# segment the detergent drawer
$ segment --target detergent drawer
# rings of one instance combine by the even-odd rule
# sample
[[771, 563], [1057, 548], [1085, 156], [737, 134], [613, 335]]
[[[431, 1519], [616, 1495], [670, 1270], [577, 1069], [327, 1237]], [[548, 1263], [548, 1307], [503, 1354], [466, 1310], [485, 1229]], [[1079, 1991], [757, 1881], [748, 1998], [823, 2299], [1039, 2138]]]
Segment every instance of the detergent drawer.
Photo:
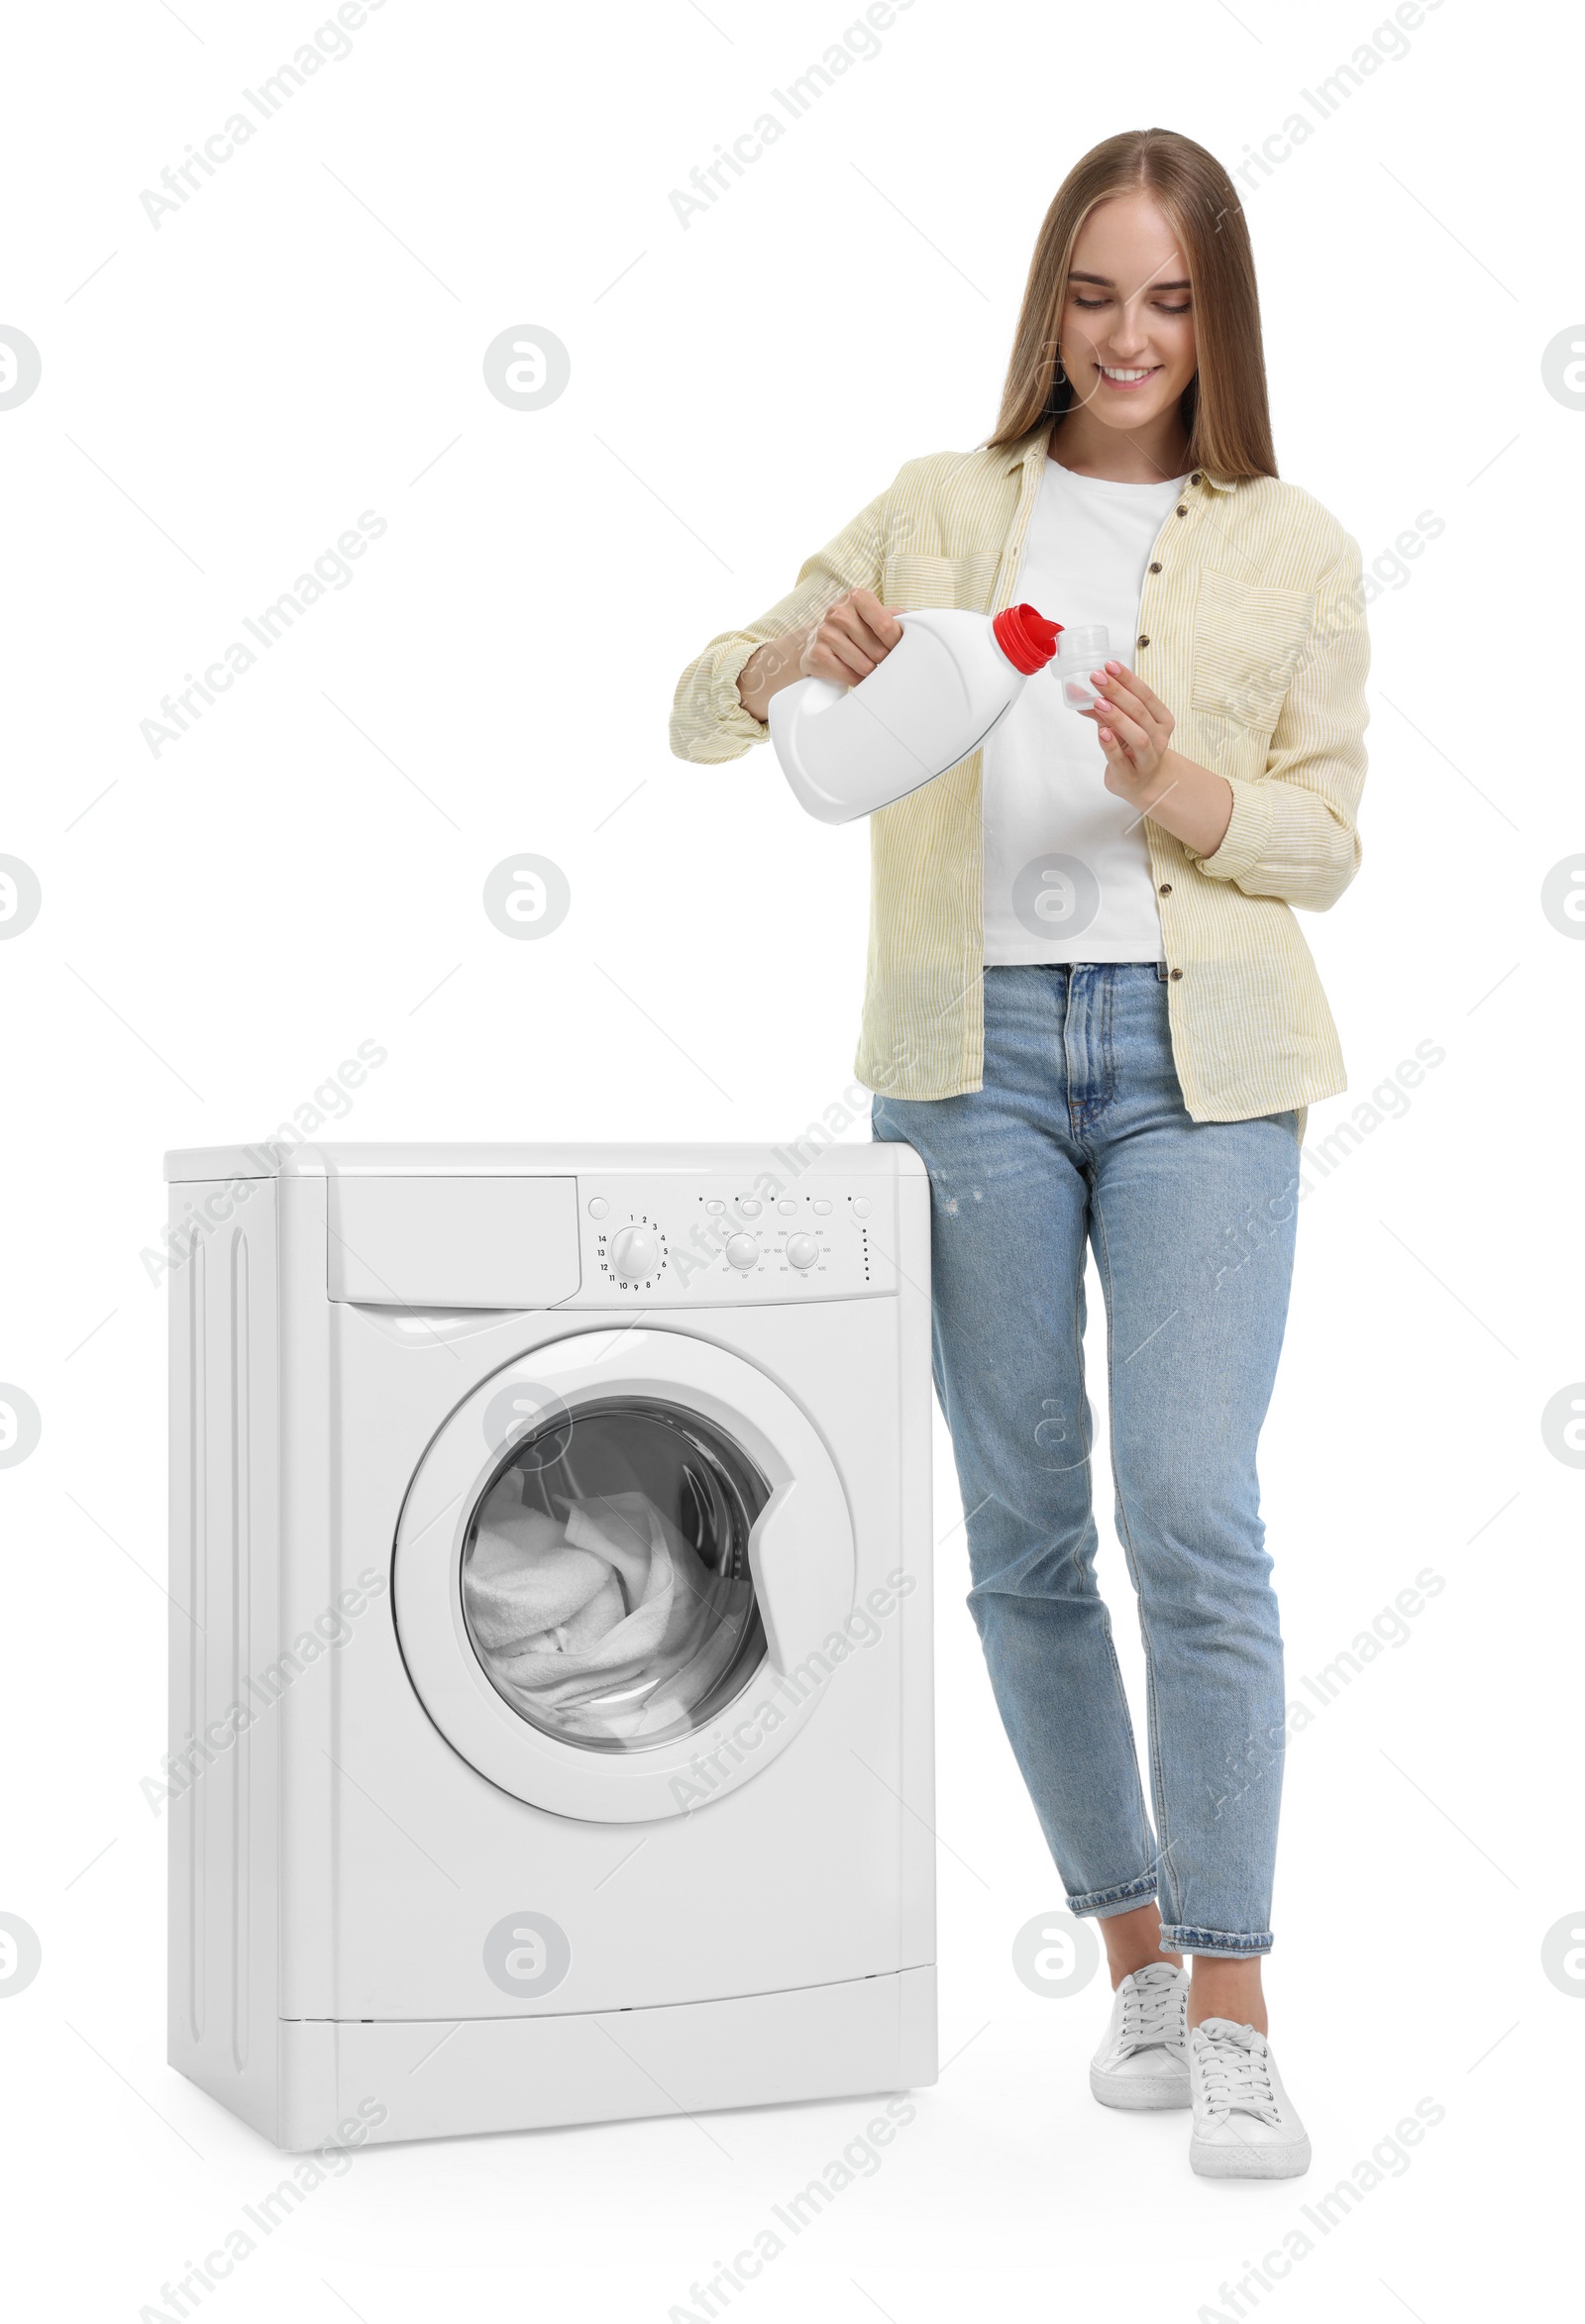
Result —
[[549, 1308], [578, 1292], [581, 1280], [576, 1178], [526, 1175], [450, 1177], [358, 1175], [329, 1178], [327, 1281], [330, 1300], [376, 1306], [518, 1310]]

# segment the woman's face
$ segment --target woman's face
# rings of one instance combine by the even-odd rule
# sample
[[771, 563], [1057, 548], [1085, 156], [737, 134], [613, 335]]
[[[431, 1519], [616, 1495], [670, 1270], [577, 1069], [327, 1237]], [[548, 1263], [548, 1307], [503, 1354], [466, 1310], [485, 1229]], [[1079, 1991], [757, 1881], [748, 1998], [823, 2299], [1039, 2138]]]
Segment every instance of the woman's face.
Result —
[[1196, 370], [1196, 342], [1188, 266], [1171, 226], [1143, 191], [1107, 199], [1091, 211], [1079, 232], [1068, 281], [1059, 337], [1060, 358], [1078, 403], [1104, 425], [1134, 431], [1173, 411]]

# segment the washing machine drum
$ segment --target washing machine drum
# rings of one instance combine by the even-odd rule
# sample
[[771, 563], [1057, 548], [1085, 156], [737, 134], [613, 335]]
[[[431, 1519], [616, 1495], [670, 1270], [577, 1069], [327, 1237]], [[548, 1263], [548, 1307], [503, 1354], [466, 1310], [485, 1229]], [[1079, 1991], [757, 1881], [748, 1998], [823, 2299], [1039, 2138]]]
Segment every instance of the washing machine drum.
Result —
[[725, 1795], [777, 1757], [815, 1709], [840, 1659], [827, 1651], [853, 1609], [854, 1545], [847, 1501], [825, 1442], [787, 1392], [747, 1359], [679, 1331], [630, 1329], [587, 1331], [534, 1351], [477, 1387], [438, 1432], [411, 1484], [398, 1529], [392, 1593], [403, 1656], [423, 1706], [449, 1743], [493, 1783], [538, 1806], [592, 1821], [640, 1821], [682, 1813]]
[[561, 1411], [531, 1427], [478, 1500], [463, 1551], [460, 1581], [464, 1618], [478, 1660], [505, 1701], [539, 1729], [601, 1750], [638, 1748], [689, 1735], [735, 1698], [766, 1656], [766, 1638], [748, 1556], [754, 1524], [771, 1497], [768, 1482], [740, 1445], [704, 1418], [679, 1406], [633, 1398], [591, 1401], [574, 1418]]

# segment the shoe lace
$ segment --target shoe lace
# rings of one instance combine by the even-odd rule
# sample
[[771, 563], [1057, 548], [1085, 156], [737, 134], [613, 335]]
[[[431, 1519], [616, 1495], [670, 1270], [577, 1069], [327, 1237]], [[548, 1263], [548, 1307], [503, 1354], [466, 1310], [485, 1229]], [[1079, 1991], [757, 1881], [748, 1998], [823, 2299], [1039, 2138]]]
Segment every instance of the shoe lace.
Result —
[[1263, 2037], [1251, 2026], [1227, 2026], [1209, 2033], [1204, 2027], [1196, 2029], [1199, 2061], [1206, 2105], [1214, 2115], [1224, 2116], [1236, 2110], [1275, 2126], [1279, 2121], [1279, 2110], [1271, 2079], [1268, 2049]]
[[1151, 1965], [1133, 1974], [1123, 1995], [1121, 2045], [1125, 2053], [1169, 2043], [1179, 2037], [1182, 2000], [1178, 1975], [1169, 1965]]

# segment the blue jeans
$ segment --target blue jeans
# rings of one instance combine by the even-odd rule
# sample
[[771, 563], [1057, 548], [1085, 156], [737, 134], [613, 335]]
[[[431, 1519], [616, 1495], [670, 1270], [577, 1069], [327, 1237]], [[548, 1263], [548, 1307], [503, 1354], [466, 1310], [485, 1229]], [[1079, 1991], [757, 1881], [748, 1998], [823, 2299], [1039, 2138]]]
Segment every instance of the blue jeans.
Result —
[[[1299, 1181], [1295, 1114], [1196, 1124], [1183, 1105], [1169, 1043], [1165, 971], [1146, 964], [986, 969], [984, 1088], [939, 1102], [874, 1098], [873, 1134], [916, 1149], [932, 1183], [934, 1383], [951, 1434], [967, 1522], [974, 1612], [1002, 1718], [1075, 1913], [1108, 1916], [1159, 1897], [1163, 1949], [1237, 1956], [1268, 1951], [1285, 1716], [1282, 1643], [1258, 1505], [1256, 1446], [1273, 1385], [1288, 1304]], [[1106, 1303], [1115, 1523], [1137, 1598], [1146, 1668], [1153, 1833], [1108, 1609], [1098, 1592], [1083, 1342], [1086, 1238], [1093, 1248]]]

